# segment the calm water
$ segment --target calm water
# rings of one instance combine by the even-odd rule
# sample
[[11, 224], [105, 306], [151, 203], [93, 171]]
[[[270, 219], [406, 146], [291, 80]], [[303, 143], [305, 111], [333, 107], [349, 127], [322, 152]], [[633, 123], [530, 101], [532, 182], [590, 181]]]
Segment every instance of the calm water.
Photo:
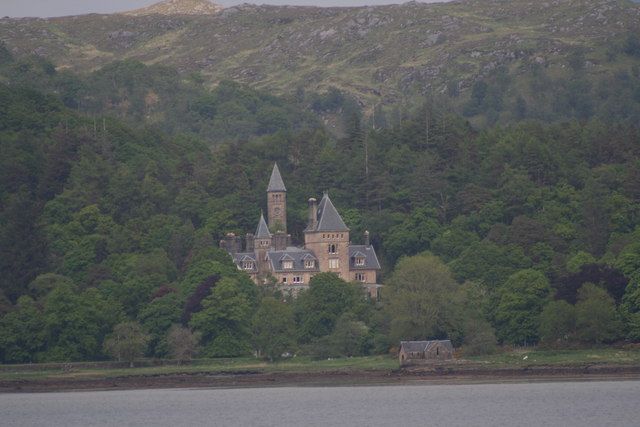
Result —
[[521, 426], [640, 426], [640, 381], [586, 382], [562, 383], [392, 386], [316, 388], [197, 389], [30, 394], [0, 394], [0, 426], [125, 426], [129, 425], [180, 426], [205, 426], [340, 425], [382, 426], [413, 423], [423, 426], [494, 426], [498, 425]]

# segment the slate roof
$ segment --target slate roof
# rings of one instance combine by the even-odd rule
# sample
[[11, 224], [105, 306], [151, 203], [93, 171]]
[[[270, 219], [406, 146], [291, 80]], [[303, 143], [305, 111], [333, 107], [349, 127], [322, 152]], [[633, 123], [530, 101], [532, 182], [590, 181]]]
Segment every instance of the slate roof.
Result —
[[447, 348], [448, 350], [453, 351], [453, 347], [451, 341], [449, 340], [434, 340], [430, 341], [427, 341], [427, 345], [424, 352], [428, 352], [433, 347], [437, 345], [438, 344], [440, 344]]
[[263, 214], [262, 213], [256, 230], [255, 237], [256, 238], [271, 238], [271, 234], [266, 223], [265, 219]]
[[[366, 270], [375, 269], [379, 270], [381, 267], [374, 249], [372, 246], [358, 245], [349, 245], [349, 260], [350, 270]], [[365, 259], [365, 266], [355, 266], [355, 258], [362, 255]]]
[[[257, 272], [257, 261], [254, 253], [237, 253], [232, 255], [233, 260], [237, 267], [244, 271], [251, 272]], [[247, 270], [241, 267], [243, 261], [253, 261], [253, 269]]]
[[274, 166], [267, 189], [267, 192], [285, 192], [287, 191], [280, 173], [280, 172], [276, 162]]
[[430, 341], [401, 341], [401, 349], [402, 349], [406, 352], [423, 352], [427, 346], [429, 342]]
[[[271, 267], [272, 272], [303, 272], [301, 271], [315, 272], [319, 271], [317, 261], [314, 268], [304, 268], [304, 260], [310, 258], [317, 260], [312, 251], [302, 249], [294, 247], [289, 247], [285, 250], [281, 251], [270, 250], [267, 254]], [[293, 261], [293, 269], [282, 269], [282, 262], [283, 260]]]
[[315, 230], [307, 230], [310, 231], [345, 232], [350, 230], [346, 225], [334, 206], [327, 193], [325, 193], [318, 206], [317, 217], [317, 225]]
[[401, 341], [401, 349], [404, 349], [405, 352], [426, 352], [431, 348], [439, 343], [446, 347], [453, 352], [453, 347], [450, 340], [430, 340], [428, 341]]

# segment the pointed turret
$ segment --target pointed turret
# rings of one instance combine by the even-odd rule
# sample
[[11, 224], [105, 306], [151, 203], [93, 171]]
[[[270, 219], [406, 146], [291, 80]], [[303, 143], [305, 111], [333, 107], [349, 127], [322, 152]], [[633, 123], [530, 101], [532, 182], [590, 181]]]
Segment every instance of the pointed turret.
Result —
[[261, 216], [256, 230], [255, 237], [255, 238], [262, 239], [271, 238], [271, 234], [268, 227], [263, 215], [261, 212]]
[[267, 192], [285, 192], [287, 191], [280, 173], [277, 163], [275, 163], [272, 172], [268, 186]]
[[346, 225], [329, 197], [328, 192], [325, 192], [323, 198], [319, 204], [317, 213], [318, 219], [315, 231], [325, 231], [342, 232], [349, 231], [349, 229]]
[[270, 180], [267, 189], [268, 223], [271, 230], [275, 233], [282, 233], [286, 234], [287, 230], [286, 196], [286, 188], [285, 186], [277, 164], [274, 164]]
[[315, 199], [311, 199], [309, 205], [309, 224], [304, 231], [305, 243], [305, 248], [313, 252], [318, 258], [318, 266], [321, 271], [326, 271], [335, 273], [345, 280], [352, 280], [349, 274], [349, 258], [350, 232], [331, 200], [326, 191], [320, 203], [316, 206]]

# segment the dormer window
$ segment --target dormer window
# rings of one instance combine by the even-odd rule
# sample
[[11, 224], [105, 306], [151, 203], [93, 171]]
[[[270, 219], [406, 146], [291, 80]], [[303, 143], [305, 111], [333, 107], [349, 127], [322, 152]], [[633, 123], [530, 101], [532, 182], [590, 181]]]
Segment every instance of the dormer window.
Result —
[[363, 257], [356, 257], [354, 261], [354, 265], [360, 267], [366, 266], [365, 265], [365, 258]]
[[315, 268], [315, 260], [311, 259], [308, 259], [304, 261], [304, 267], [307, 269], [311, 269]]
[[284, 260], [282, 266], [283, 264], [283, 269], [293, 269], [293, 261], [288, 260]]
[[253, 270], [254, 266], [254, 265], [253, 261], [243, 261], [242, 264], [242, 268], [245, 270]]

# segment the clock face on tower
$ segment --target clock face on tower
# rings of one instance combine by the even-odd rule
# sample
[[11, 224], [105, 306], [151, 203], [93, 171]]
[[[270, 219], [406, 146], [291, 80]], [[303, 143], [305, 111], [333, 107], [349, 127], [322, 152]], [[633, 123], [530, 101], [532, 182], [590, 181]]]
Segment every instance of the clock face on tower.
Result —
[[274, 210], [274, 214], [276, 215], [280, 215], [281, 211], [282, 210], [278, 207], [275, 207]]

